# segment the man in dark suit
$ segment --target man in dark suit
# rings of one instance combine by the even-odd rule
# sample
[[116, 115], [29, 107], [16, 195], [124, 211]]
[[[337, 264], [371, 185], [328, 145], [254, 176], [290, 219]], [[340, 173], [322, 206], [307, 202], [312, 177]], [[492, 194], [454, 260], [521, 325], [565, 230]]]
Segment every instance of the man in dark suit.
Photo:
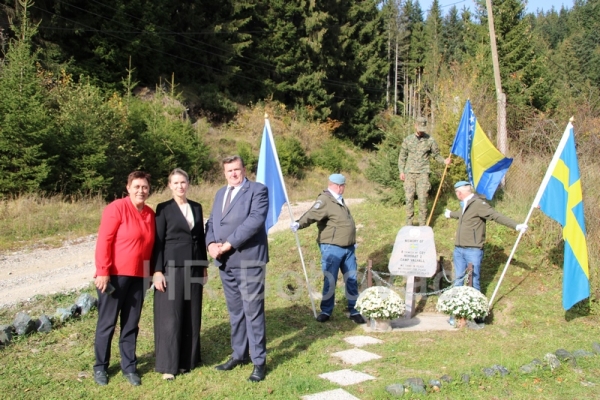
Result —
[[211, 214], [206, 224], [206, 243], [209, 253], [219, 268], [231, 324], [231, 341], [233, 353], [229, 360], [223, 364], [216, 366], [217, 370], [229, 371], [239, 365], [253, 362], [254, 368], [249, 380], [255, 382], [264, 380], [266, 372], [266, 342], [264, 309], [265, 269], [268, 259], [267, 234], [265, 224], [269, 205], [267, 188], [262, 184], [247, 180], [243, 161], [238, 155], [223, 159], [224, 172], [228, 185], [220, 189], [216, 194]]

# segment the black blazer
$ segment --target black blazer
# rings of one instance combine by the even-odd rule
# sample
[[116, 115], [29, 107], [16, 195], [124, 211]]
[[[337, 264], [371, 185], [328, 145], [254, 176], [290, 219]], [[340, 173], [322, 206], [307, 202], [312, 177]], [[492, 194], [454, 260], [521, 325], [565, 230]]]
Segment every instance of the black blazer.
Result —
[[[187, 262], [194, 261], [206, 261], [207, 257], [202, 209], [201, 205], [196, 202], [188, 200], [194, 217], [194, 227], [190, 230], [188, 223], [175, 200], [171, 200], [158, 204], [156, 210], [156, 228], [155, 241], [153, 250], [152, 265], [155, 271], [164, 272], [166, 267], [170, 265], [180, 267], [184, 267]], [[202, 267], [209, 265], [205, 262]], [[197, 267], [197, 262], [192, 265]]]

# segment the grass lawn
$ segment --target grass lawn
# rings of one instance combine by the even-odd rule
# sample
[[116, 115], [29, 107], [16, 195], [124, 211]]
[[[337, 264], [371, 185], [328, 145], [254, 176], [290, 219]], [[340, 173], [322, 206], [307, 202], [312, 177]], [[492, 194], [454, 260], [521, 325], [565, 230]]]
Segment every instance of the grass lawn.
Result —
[[[228, 316], [217, 271], [211, 266], [209, 282], [205, 290], [202, 333], [202, 366], [167, 383], [154, 371], [152, 295], [147, 296], [141, 321], [137, 353], [143, 382], [141, 387], [131, 387], [120, 375], [117, 332], [113, 341], [113, 356], [108, 387], [98, 387], [92, 380], [93, 338], [97, 315], [95, 311], [46, 334], [36, 334], [16, 341], [0, 351], [0, 392], [4, 398], [68, 399], [81, 398], [155, 399], [162, 398], [251, 399], [296, 399], [300, 396], [339, 388], [335, 385], [317, 375], [346, 368], [374, 375], [377, 379], [343, 388], [360, 399], [391, 399], [384, 387], [417, 376], [426, 381], [448, 375], [454, 379], [452, 383], [444, 385], [439, 393], [431, 391], [426, 395], [406, 394], [403, 398], [480, 399], [567, 399], [600, 398], [600, 356], [578, 359], [576, 368], [565, 363], [555, 370], [540, 370], [529, 375], [519, 374], [519, 367], [558, 349], [592, 351], [592, 342], [600, 342], [599, 318], [596, 304], [565, 313], [561, 306], [561, 268], [550, 265], [544, 252], [534, 247], [536, 232], [532, 227], [520, 247], [500, 289], [493, 312], [483, 330], [464, 330], [448, 332], [398, 332], [369, 334], [383, 340], [383, 344], [366, 346], [362, 349], [379, 354], [383, 358], [352, 366], [344, 365], [330, 353], [353, 348], [342, 338], [366, 333], [344, 315], [343, 285], [337, 288], [337, 305], [331, 322], [320, 324], [314, 320], [293, 235], [286, 231], [270, 236], [271, 261], [268, 267], [266, 309], [268, 344], [268, 375], [264, 382], [253, 384], [246, 381], [252, 366], [244, 366], [229, 372], [216, 371], [213, 366], [226, 360], [230, 353]], [[368, 201], [351, 208], [359, 229], [357, 254], [361, 270], [371, 258], [375, 270], [385, 272], [395, 237], [404, 217], [400, 209]], [[490, 298], [516, 237], [515, 232], [491, 222], [488, 226], [488, 240], [485, 251], [482, 290]], [[318, 291], [322, 287], [315, 226], [299, 232], [311, 284]], [[18, 308], [0, 310], [0, 322], [10, 323], [16, 311], [26, 308], [36, 318], [43, 310], [52, 315], [54, 308], [72, 303], [78, 294], [46, 297]], [[455, 223], [441, 218], [434, 222], [437, 252], [450, 261]], [[511, 371], [507, 377], [486, 378], [481, 369], [500, 363]], [[434, 310], [437, 297], [432, 296], [419, 302], [420, 310]], [[460, 375], [471, 374], [470, 384], [461, 383]]]

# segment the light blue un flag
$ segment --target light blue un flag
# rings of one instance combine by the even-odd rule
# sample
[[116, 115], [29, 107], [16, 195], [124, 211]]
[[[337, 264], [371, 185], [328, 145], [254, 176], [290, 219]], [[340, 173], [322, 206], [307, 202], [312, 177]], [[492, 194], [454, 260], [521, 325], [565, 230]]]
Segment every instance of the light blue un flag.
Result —
[[269, 204], [269, 208], [267, 218], [265, 223], [267, 232], [277, 221], [283, 205], [287, 202], [287, 194], [274, 141], [271, 130], [269, 120], [265, 118], [265, 124], [260, 148], [256, 181], [262, 183], [268, 188]]

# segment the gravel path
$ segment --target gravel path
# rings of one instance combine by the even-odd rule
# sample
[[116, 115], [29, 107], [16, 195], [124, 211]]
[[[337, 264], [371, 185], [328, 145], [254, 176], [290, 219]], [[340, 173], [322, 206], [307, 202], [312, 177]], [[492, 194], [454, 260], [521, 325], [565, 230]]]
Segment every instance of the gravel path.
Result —
[[[61, 248], [24, 250], [0, 255], [0, 307], [6, 307], [22, 301], [25, 301], [36, 295], [46, 295], [65, 292], [74, 289], [81, 289], [87, 287], [93, 279], [94, 271], [94, 256], [96, 235], [91, 235], [66, 243]], [[269, 234], [288, 229], [290, 224], [289, 211], [285, 205], [278, 222], [270, 229]], [[294, 203], [292, 209], [294, 220], [298, 218], [311, 207], [313, 201], [308, 202]], [[347, 205], [360, 203], [364, 199], [344, 199]]]

